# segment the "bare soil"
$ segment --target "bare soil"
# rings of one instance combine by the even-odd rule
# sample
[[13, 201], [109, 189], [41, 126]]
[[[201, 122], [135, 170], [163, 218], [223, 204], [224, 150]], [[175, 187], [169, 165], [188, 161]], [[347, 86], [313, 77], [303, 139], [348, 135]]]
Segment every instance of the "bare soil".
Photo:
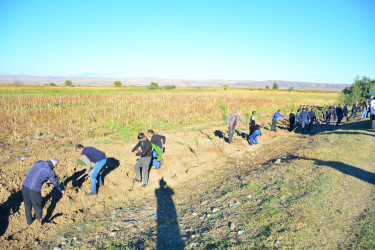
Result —
[[[232, 144], [227, 144], [222, 136], [228, 136], [225, 127], [186, 128], [182, 131], [167, 131], [160, 133], [167, 137], [167, 143], [163, 166], [159, 170], [151, 168], [149, 183], [144, 189], [141, 183], [134, 183], [134, 165], [137, 159], [130, 156], [130, 152], [136, 141], [126, 143], [119, 141], [105, 143], [89, 140], [80, 141], [76, 138], [60, 138], [52, 140], [36, 136], [34, 141], [15, 150], [10, 148], [5, 151], [0, 170], [1, 183], [0, 190], [1, 215], [0, 244], [3, 248], [16, 248], [29, 247], [35, 243], [43, 242], [56, 233], [58, 229], [81, 222], [82, 220], [96, 218], [100, 213], [113, 208], [121, 202], [134, 200], [154, 194], [156, 190], [160, 188], [160, 180], [164, 180], [171, 187], [201, 179], [202, 175], [230, 166], [237, 167], [239, 171], [233, 171], [234, 175], [240, 173], [245, 160], [241, 160], [264, 147], [273, 150], [260, 156], [251, 166], [255, 167], [268, 161], [273, 161], [280, 156], [280, 152], [284, 152], [283, 146], [288, 147], [294, 143], [282, 143], [283, 139], [288, 140], [291, 134], [284, 129], [280, 129], [275, 133], [262, 129], [263, 138], [258, 137], [259, 145], [250, 146], [244, 138], [244, 134], [248, 132], [241, 129], [246, 127], [241, 124]], [[44, 185], [41, 192], [45, 202], [43, 213], [44, 223], [38, 231], [29, 227], [26, 223], [21, 191], [22, 182], [28, 171], [37, 160], [47, 160], [55, 156], [61, 161], [55, 171], [60, 182], [64, 182], [67, 191], [66, 195], [61, 196], [50, 183]], [[105, 152], [108, 158], [108, 163], [102, 171], [104, 186], [99, 189], [97, 197], [89, 197], [84, 194], [90, 191], [90, 181], [87, 177], [81, 180], [76, 188], [72, 181], [82, 174], [85, 168], [77, 164], [78, 154], [73, 150], [76, 143], [81, 143], [86, 146], [93, 146]], [[334, 130], [334, 125], [316, 127], [315, 133]], [[373, 171], [373, 164], [369, 164], [366, 169]], [[29, 157], [25, 160], [14, 160], [20, 157]], [[194, 141], [195, 135], [198, 139], [199, 145]], [[230, 179], [230, 172], [224, 171]], [[370, 194], [364, 193], [366, 197]]]
[[[227, 137], [227, 131], [225, 127], [204, 128], [203, 129], [187, 128], [183, 131], [168, 131], [161, 133], [167, 137], [166, 150], [164, 154], [164, 161], [161, 169], [151, 168], [148, 185], [143, 189], [141, 183], [134, 183], [135, 172], [134, 167], [137, 160], [129, 155], [137, 140], [126, 143], [120, 141], [107, 143], [101, 143], [90, 141], [79, 141], [75, 138], [61, 138], [53, 140], [36, 136], [33, 141], [21, 148], [15, 149], [10, 148], [5, 151], [0, 170], [0, 177], [2, 181], [0, 185], [1, 221], [0, 234], [1, 232], [0, 245], [4, 247], [23, 246], [35, 239], [42, 240], [59, 227], [71, 224], [114, 205], [118, 202], [142, 196], [158, 188], [159, 182], [162, 178], [171, 186], [191, 179], [225, 165], [227, 158], [255, 150], [263, 144], [268, 144], [281, 137], [286, 136], [289, 132], [279, 129], [277, 134], [263, 130], [263, 138], [258, 137], [259, 144], [251, 147], [243, 137], [248, 131], [244, 125], [239, 125], [238, 132], [234, 137], [233, 144], [226, 143], [223, 137]], [[55, 156], [61, 162], [55, 170], [58, 180], [66, 186], [66, 195], [62, 196], [49, 181], [43, 186], [41, 192], [45, 202], [43, 212], [44, 221], [41, 230], [35, 230], [29, 227], [26, 222], [22, 195], [21, 190], [23, 180], [31, 167], [39, 160], [47, 160]], [[73, 150], [76, 143], [81, 143], [86, 146], [93, 146], [105, 152], [109, 160], [102, 171], [104, 186], [99, 189], [97, 197], [89, 197], [84, 194], [91, 190], [89, 177], [85, 177], [78, 181], [78, 186], [72, 182], [84, 172], [85, 167], [77, 164], [78, 154]], [[21, 157], [28, 157], [24, 160], [14, 160]], [[197, 146], [194, 137], [198, 138], [199, 143]]]

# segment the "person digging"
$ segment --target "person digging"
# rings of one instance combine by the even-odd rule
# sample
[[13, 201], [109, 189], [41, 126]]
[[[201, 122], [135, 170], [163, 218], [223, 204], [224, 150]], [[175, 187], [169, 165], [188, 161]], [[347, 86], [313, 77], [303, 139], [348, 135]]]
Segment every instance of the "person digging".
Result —
[[[146, 187], [146, 186], [148, 182], [150, 165], [151, 165], [152, 147], [151, 143], [144, 134], [145, 133], [139, 133], [138, 135], [138, 139], [139, 141], [132, 150], [131, 155], [131, 156], [135, 157], [136, 156], [140, 156], [140, 157], [134, 167], [135, 168], [136, 176], [135, 181], [140, 182], [142, 181], [141, 169], [142, 167], [143, 177], [143, 183], [142, 187]], [[141, 148], [141, 152], [135, 153], [135, 152], [140, 146]]]
[[[100, 172], [104, 165], [106, 164], [107, 160], [105, 153], [93, 147], [84, 147], [84, 146], [80, 144], [76, 146], [76, 152], [77, 152], [82, 155], [81, 156], [87, 167], [85, 174], [90, 174], [91, 188], [91, 192], [85, 194], [88, 196], [96, 196], [97, 194], [96, 185], [96, 181], [98, 181], [100, 187], [103, 186], [102, 178], [101, 177]], [[92, 162], [96, 165], [91, 169], [91, 161]]]
[[29, 226], [33, 223], [33, 218], [31, 212], [33, 207], [35, 214], [35, 224], [32, 226], [37, 228], [41, 226], [42, 222], [42, 212], [43, 208], [41, 192], [41, 188], [44, 183], [49, 180], [57, 189], [59, 191], [64, 195], [65, 191], [60, 185], [56, 179], [54, 169], [59, 163], [58, 158], [53, 158], [48, 161], [44, 161], [40, 160], [32, 167], [26, 176], [22, 184], [22, 192], [24, 203], [26, 219]]

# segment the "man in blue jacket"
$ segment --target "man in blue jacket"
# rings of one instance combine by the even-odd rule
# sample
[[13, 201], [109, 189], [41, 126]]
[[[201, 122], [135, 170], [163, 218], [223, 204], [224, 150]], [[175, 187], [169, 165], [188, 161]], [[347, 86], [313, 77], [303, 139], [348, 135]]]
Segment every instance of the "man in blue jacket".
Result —
[[281, 110], [277, 110], [279, 111], [275, 112], [274, 117], [273, 115], [271, 130], [272, 131], [276, 132], [277, 119], [280, 117], [284, 118], [285, 120], [285, 118], [282, 114], [281, 116], [281, 112], [280, 114]]
[[310, 122], [310, 117], [308, 112], [304, 109], [303, 109], [300, 115], [301, 125], [302, 123], [302, 129], [301, 133], [303, 134], [305, 130], [305, 127], [309, 127], [308, 126]]
[[[99, 186], [103, 186], [102, 178], [101, 177], [100, 172], [104, 165], [106, 164], [107, 160], [105, 153], [93, 147], [84, 147], [84, 146], [80, 144], [76, 146], [76, 152], [77, 152], [82, 155], [81, 156], [87, 167], [85, 174], [90, 174], [91, 188], [91, 192], [87, 193], [86, 194], [86, 195], [91, 196], [96, 196], [97, 194], [96, 185], [96, 181], [98, 181], [99, 185]], [[91, 172], [91, 161], [95, 164]]]
[[38, 161], [31, 169], [28, 173], [23, 182], [22, 187], [22, 191], [24, 202], [27, 224], [31, 225], [33, 222], [31, 211], [34, 207], [35, 217], [39, 225], [41, 225], [42, 213], [43, 208], [41, 192], [40, 191], [43, 184], [48, 180], [63, 194], [65, 194], [65, 192], [57, 181], [55, 177], [55, 173], [53, 169], [57, 166], [59, 162], [57, 158], [53, 158], [49, 161]]

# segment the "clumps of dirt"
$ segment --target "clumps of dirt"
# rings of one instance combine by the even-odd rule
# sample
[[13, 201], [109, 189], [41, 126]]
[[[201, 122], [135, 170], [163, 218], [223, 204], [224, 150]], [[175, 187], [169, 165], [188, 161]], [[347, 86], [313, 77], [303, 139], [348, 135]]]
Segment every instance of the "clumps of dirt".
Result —
[[[64, 141], [47, 143], [43, 140], [36, 141], [26, 155], [27, 159], [20, 161], [14, 160], [14, 152], [8, 152], [7, 162], [0, 170], [0, 178], [5, 181], [0, 184], [0, 200], [1, 204], [0, 211], [1, 224], [0, 229], [0, 245], [5, 246], [24, 246], [30, 243], [33, 238], [42, 241], [52, 232], [66, 225], [73, 225], [78, 221], [89, 218], [94, 214], [102, 211], [122, 201], [145, 196], [149, 193], [159, 188], [159, 180], [164, 179], [170, 187], [189, 180], [223, 166], [232, 158], [244, 153], [258, 150], [263, 145], [270, 144], [277, 139], [272, 139], [274, 134], [265, 132], [263, 138], [259, 140], [261, 145], [249, 146], [247, 141], [240, 136], [235, 136], [233, 144], [227, 144], [223, 138], [215, 135], [223, 128], [210, 128], [202, 130], [204, 133], [189, 130], [184, 132], [177, 131], [163, 133], [167, 138], [167, 143], [163, 166], [158, 170], [151, 168], [149, 183], [146, 188], [142, 188], [140, 184], [133, 181], [135, 176], [134, 169], [136, 158], [131, 158], [129, 153], [137, 141], [135, 140], [131, 143], [116, 142], [108, 143], [98, 143], [87, 141], [75, 141], [71, 138]], [[21, 189], [23, 180], [31, 167], [39, 160], [47, 160], [56, 156], [60, 162], [55, 171], [59, 182], [65, 186], [67, 193], [63, 197], [49, 182], [43, 186], [41, 191], [44, 204], [42, 229], [37, 232], [29, 228], [26, 222]], [[74, 150], [74, 145], [79, 143], [88, 146], [94, 146], [106, 153], [108, 161], [102, 172], [104, 186], [99, 188], [97, 197], [89, 197], [85, 195], [90, 189], [90, 180], [87, 176], [78, 181], [78, 186], [72, 182], [84, 173], [85, 167], [77, 164], [78, 155]], [[288, 132], [280, 130], [277, 134], [280, 138], [286, 136]], [[226, 130], [221, 133], [226, 136]], [[194, 148], [194, 154], [189, 148]], [[199, 140], [199, 146], [195, 141]]]

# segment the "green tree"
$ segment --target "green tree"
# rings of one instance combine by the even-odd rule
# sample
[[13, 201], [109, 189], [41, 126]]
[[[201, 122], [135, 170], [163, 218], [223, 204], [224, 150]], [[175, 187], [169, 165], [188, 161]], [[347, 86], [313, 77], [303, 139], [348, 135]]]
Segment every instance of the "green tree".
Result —
[[155, 82], [151, 82], [150, 85], [150, 87], [148, 87], [152, 90], [155, 90], [159, 88], [159, 84]]
[[279, 85], [275, 82], [274, 81], [273, 88], [274, 89], [279, 89]]
[[375, 79], [372, 80], [368, 77], [363, 76], [360, 80], [358, 76], [352, 85], [344, 89], [341, 94], [341, 100], [345, 103], [349, 103], [351, 104], [356, 102], [357, 101], [361, 102], [362, 101], [371, 96], [372, 95], [366, 91], [370, 88], [373, 92], [375, 89]]
[[70, 86], [68, 87], [72, 86], [72, 80], [65, 80], [65, 86]]
[[288, 91], [293, 91], [293, 89], [295, 88], [292, 87], [288, 88]]
[[167, 85], [166, 84], [165, 89], [176, 89], [176, 85]]
[[266, 89], [269, 89], [269, 86], [267, 84]]
[[122, 82], [118, 80], [114, 81], [114, 86], [117, 87], [121, 87], [122, 86]]

